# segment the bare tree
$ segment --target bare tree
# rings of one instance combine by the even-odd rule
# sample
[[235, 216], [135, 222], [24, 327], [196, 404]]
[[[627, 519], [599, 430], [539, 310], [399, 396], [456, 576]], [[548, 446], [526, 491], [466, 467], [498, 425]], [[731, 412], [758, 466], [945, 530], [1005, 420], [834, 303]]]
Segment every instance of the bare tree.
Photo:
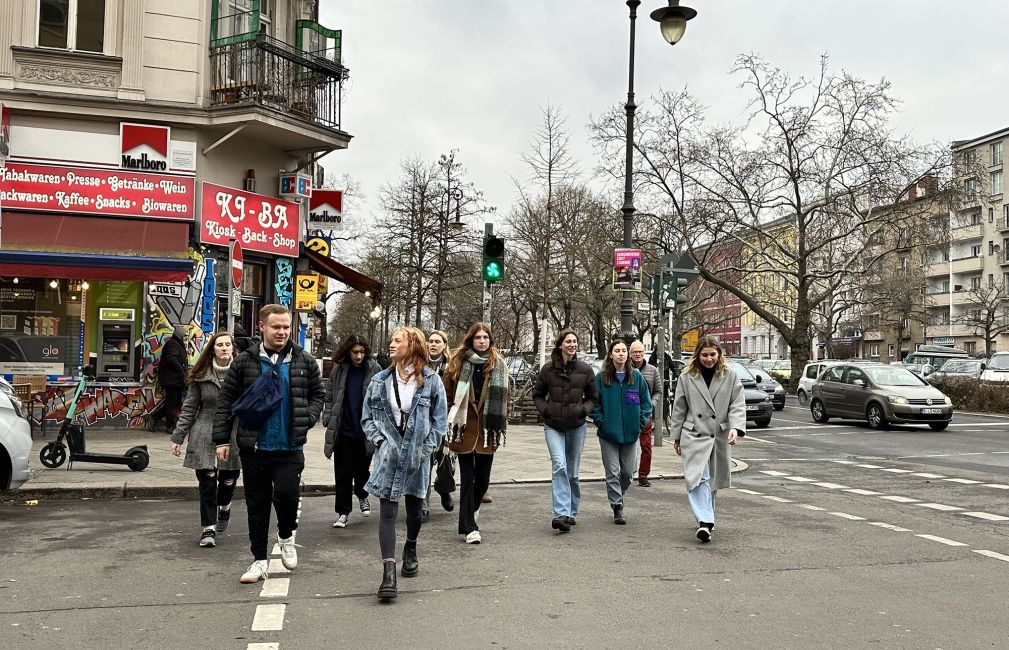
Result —
[[1004, 280], [985, 285], [980, 284], [964, 291], [966, 295], [965, 313], [953, 318], [954, 323], [973, 328], [975, 335], [985, 339], [985, 356], [990, 357], [995, 350], [998, 337], [1009, 333], [1009, 287]]

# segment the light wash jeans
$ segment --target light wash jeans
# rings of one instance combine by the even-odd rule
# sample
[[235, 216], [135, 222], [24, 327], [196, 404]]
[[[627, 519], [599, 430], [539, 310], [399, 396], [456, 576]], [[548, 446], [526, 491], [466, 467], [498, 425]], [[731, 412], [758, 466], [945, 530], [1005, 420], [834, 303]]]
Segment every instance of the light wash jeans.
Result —
[[710, 488], [710, 480], [709, 465], [706, 465], [701, 476], [701, 480], [695, 488], [688, 491], [688, 501], [695, 518], [700, 525], [701, 522], [714, 524], [715, 520], [714, 505], [714, 496]]
[[639, 444], [637, 439], [630, 443], [618, 444], [600, 438], [599, 441], [609, 502], [611, 506], [622, 505], [622, 497], [630, 486], [632, 476], [637, 467], [637, 455]]
[[565, 431], [560, 431], [544, 425], [545, 437], [552, 464], [552, 491], [553, 511], [555, 517], [577, 517], [580, 500], [579, 467], [587, 429], [586, 425]]

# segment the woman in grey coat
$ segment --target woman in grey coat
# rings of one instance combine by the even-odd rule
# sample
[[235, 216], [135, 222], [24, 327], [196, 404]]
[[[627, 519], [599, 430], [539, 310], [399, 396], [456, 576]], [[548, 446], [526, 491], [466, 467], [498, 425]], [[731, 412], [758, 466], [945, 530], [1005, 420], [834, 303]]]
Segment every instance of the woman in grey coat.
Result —
[[202, 530], [199, 542], [200, 547], [212, 547], [216, 545], [216, 534], [225, 532], [229, 522], [231, 502], [240, 472], [240, 461], [233, 437], [230, 459], [222, 463], [218, 461], [212, 439], [213, 423], [221, 384], [229, 369], [233, 356], [233, 338], [227, 332], [218, 332], [206, 345], [186, 379], [189, 389], [171, 439], [171, 453], [177, 457], [181, 455], [182, 444], [189, 438], [183, 466], [195, 470], [200, 489], [200, 511]]
[[704, 335], [697, 343], [691, 361], [680, 376], [673, 401], [671, 419], [675, 451], [682, 459], [689, 503], [698, 525], [696, 536], [702, 542], [710, 542], [715, 521], [714, 502], [717, 489], [730, 487], [730, 446], [734, 445], [738, 436], [745, 435], [746, 414], [745, 397], [740, 380], [726, 363], [723, 351], [717, 339]]

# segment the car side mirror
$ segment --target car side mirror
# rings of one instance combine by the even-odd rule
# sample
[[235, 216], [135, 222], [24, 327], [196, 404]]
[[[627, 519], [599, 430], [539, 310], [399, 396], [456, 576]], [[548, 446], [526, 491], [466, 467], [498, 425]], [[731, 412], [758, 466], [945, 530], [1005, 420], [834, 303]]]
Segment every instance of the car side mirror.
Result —
[[860, 379], [857, 379], [853, 380], [852, 384], [856, 386], [865, 387], [866, 385], [864, 380]]
[[757, 383], [762, 383], [764, 382], [764, 378], [760, 374], [756, 374], [755, 376], [754, 374], [754, 378]]

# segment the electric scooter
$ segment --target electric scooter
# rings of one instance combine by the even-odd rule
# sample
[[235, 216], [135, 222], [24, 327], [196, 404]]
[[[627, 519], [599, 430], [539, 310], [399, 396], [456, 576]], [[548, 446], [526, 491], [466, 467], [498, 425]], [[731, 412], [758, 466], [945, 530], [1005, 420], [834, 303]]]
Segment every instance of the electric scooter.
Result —
[[88, 379], [93, 379], [95, 375], [94, 367], [89, 365], [82, 368], [80, 378], [71, 403], [56, 440], [45, 445], [40, 452], [39, 459], [43, 466], [52, 469], [61, 466], [67, 459], [67, 446], [70, 452], [68, 469], [71, 469], [74, 461], [127, 465], [133, 471], [143, 471], [148, 466], [150, 458], [146, 445], [134, 446], [121, 455], [86, 452], [84, 425], [74, 423], [78, 401], [85, 388]]

